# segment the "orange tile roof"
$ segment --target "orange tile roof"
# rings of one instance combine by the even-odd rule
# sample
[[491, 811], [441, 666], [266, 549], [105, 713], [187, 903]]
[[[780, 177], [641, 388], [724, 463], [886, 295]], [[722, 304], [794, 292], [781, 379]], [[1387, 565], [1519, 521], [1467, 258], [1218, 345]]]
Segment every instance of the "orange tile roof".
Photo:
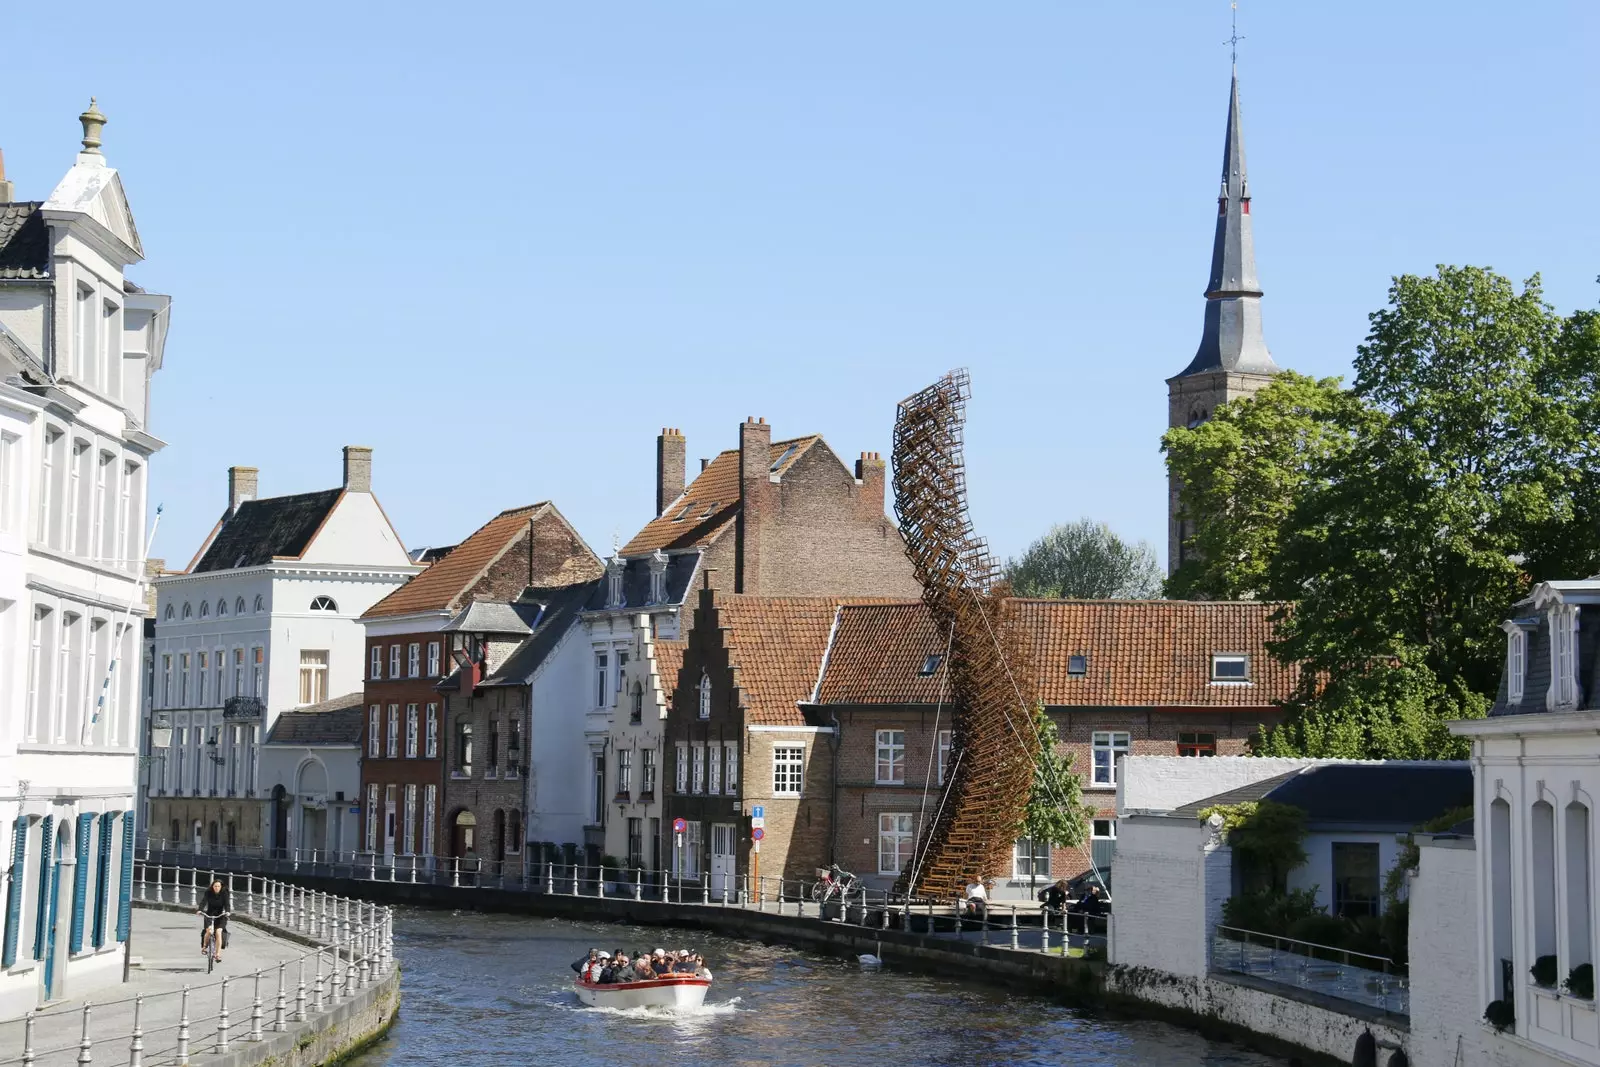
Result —
[[[1050, 706], [1145, 707], [1263, 707], [1287, 699], [1299, 678], [1298, 667], [1278, 662], [1267, 647], [1281, 603], [1246, 602], [1010, 600], [1006, 610], [1027, 632], [1042, 699]], [[822, 703], [891, 704], [932, 703], [939, 699], [944, 664], [929, 677], [918, 674], [929, 654], [944, 654], [946, 641], [920, 603], [843, 607], [818, 697]], [[1250, 657], [1251, 684], [1213, 684], [1209, 678], [1212, 653], [1243, 653]], [[1087, 657], [1087, 674], [1072, 676], [1068, 663], [1075, 654]]]
[[[730, 449], [719, 454], [688, 486], [683, 494], [660, 516], [647, 523], [619, 552], [625, 558], [659, 551], [710, 544], [736, 516], [740, 500], [740, 478], [739, 449]], [[770, 443], [770, 464], [785, 460], [775, 473], [781, 474], [789, 469], [821, 436], [809, 436]], [[784, 458], [792, 445], [794, 452]]]
[[[837, 612], [842, 603], [876, 603], [872, 598], [825, 597], [772, 597], [724, 595], [715, 600], [731, 663], [738, 669], [737, 682], [742, 691], [746, 720], [748, 724], [803, 725], [805, 721], [797, 705], [811, 698]], [[697, 610], [696, 625], [701, 621]]]
[[472, 587], [483, 573], [528, 526], [531, 519], [551, 505], [548, 501], [504, 511], [485, 524], [443, 558], [438, 560], [367, 610], [361, 618], [402, 615], [426, 611], [454, 611], [459, 609], [458, 599]]
[[657, 673], [665, 699], [670, 702], [680, 674], [687, 642], [682, 640], [656, 639], [653, 646]]

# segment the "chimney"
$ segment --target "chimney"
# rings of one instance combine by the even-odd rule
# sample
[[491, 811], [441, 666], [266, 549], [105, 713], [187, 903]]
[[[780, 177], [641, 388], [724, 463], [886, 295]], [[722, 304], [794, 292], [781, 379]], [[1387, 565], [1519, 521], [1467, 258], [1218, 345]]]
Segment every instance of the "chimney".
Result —
[[343, 447], [343, 485], [346, 492], [371, 493], [372, 457], [372, 448], [352, 445]]
[[735, 592], [750, 594], [760, 594], [762, 529], [770, 511], [771, 426], [763, 419], [749, 418], [740, 428], [740, 510], [737, 521], [736, 572]]
[[664, 427], [657, 440], [656, 485], [656, 512], [658, 516], [664, 514], [668, 506], [684, 492], [686, 481], [686, 439], [678, 429]]
[[855, 465], [855, 477], [860, 486], [858, 497], [858, 503], [863, 516], [870, 519], [883, 517], [884, 513], [886, 486], [886, 464], [879, 452], [862, 452]]
[[700, 460], [700, 470], [703, 471], [709, 466], [709, 458], [701, 457]]
[[235, 514], [242, 503], [256, 499], [258, 494], [258, 485], [259, 469], [254, 467], [235, 466], [228, 469], [228, 491], [229, 501], [227, 517], [231, 518]]
[[5, 175], [3, 152], [0, 152], [0, 203], [11, 203], [15, 201], [13, 182], [6, 180]]

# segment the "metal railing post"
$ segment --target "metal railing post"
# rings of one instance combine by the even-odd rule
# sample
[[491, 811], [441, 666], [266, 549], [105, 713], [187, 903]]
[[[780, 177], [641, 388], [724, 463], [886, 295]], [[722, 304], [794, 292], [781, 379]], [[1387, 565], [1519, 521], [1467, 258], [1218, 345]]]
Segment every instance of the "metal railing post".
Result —
[[190, 995], [190, 986], [186, 984], [182, 987], [180, 1020], [178, 1024], [176, 1061], [179, 1067], [185, 1067], [189, 1064], [190, 1022], [188, 1007]]
[[21, 1060], [22, 1067], [32, 1067], [35, 1061], [34, 1040], [35, 1012], [27, 1011], [24, 1017], [24, 1045]]
[[[1051, 936], [1050, 913], [1048, 910], [1041, 910], [1042, 926], [1042, 936], [1041, 951], [1047, 954], [1050, 952], [1051, 944]], [[1063, 920], [1065, 923], [1065, 916]]]
[[554, 866], [553, 861], [546, 861], [546, 893], [550, 895], [554, 895]]
[[298, 962], [298, 976], [295, 1000], [296, 1004], [292, 1017], [293, 1021], [303, 1021], [306, 1017], [305, 957], [301, 956]]
[[217, 1033], [216, 1051], [226, 1053], [229, 1049], [229, 1013], [227, 998], [229, 978], [225, 978], [221, 981]]
[[262, 1030], [263, 1010], [261, 994], [261, 983], [262, 973], [259, 969], [254, 975], [252, 1003], [250, 1014], [250, 1027], [248, 1035], [248, 1040], [255, 1042], [262, 1040]]
[[597, 896], [603, 899], [605, 895], [605, 869], [603, 864], [598, 867], [597, 886]]
[[319, 948], [316, 955], [317, 969], [314, 981], [312, 1000], [312, 1010], [319, 1014], [324, 1010], [324, 976], [322, 964], [322, 949]]
[[79, 1051], [76, 1062], [81, 1065], [87, 1065], [92, 1064], [92, 1041], [90, 1036], [91, 1016], [91, 1005], [85, 1004], [82, 1010], [82, 1027], [79, 1045]]
[[634, 898], [637, 901], [642, 900], [642, 868], [636, 867], [635, 891]]
[[572, 896], [580, 896], [579, 871], [578, 864], [574, 863], [572, 871]]
[[274, 1020], [272, 1028], [274, 1032], [283, 1032], [287, 1030], [286, 1021], [286, 962], [280, 961], [278, 968], [278, 980], [276, 1000], [274, 1010]]
[[1019, 936], [1016, 905], [1012, 905], [1010, 911], [1010, 948], [1014, 951], [1019, 948]]

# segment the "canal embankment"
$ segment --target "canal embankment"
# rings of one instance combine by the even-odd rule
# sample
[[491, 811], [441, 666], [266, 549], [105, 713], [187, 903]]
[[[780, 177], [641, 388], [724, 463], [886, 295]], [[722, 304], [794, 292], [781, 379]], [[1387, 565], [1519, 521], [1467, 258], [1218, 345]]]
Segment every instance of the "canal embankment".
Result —
[[1370, 1046], [1381, 1058], [1403, 1048], [1408, 1031], [1403, 1017], [1342, 1002], [1307, 991], [1281, 989], [1240, 975], [1194, 980], [1147, 969], [1118, 967], [1095, 958], [1042, 950], [1038, 926], [1031, 930], [1032, 947], [1012, 948], [1014, 935], [1024, 946], [1030, 934], [1000, 926], [983, 933], [963, 926], [949, 913], [912, 913], [908, 930], [903, 916], [870, 909], [847, 914], [854, 922], [808, 914], [778, 913], [775, 903], [749, 904], [639, 899], [626, 893], [605, 896], [543, 892], [531, 889], [358, 879], [305, 874], [287, 879], [319, 892], [355, 894], [393, 906], [468, 911], [642, 926], [703, 930], [728, 937], [853, 958], [871, 954], [888, 966], [968, 979], [979, 978], [1104, 1015], [1162, 1020], [1191, 1028], [1206, 1036], [1301, 1063], [1352, 1063], [1359, 1047]]

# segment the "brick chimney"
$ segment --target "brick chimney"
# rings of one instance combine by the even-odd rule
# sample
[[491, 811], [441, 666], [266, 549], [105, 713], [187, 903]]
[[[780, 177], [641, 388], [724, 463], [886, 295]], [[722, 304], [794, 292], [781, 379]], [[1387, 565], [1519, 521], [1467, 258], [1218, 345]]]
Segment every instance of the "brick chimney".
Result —
[[736, 574], [735, 592], [750, 594], [760, 594], [761, 554], [764, 524], [771, 519], [771, 427], [763, 420], [750, 416], [740, 428], [740, 510], [737, 523]]
[[254, 467], [235, 466], [228, 469], [228, 494], [229, 500], [227, 517], [231, 518], [242, 503], [256, 499], [258, 494], [259, 469]]
[[855, 465], [855, 477], [859, 485], [857, 501], [861, 514], [868, 518], [883, 518], [886, 493], [886, 463], [879, 452], [862, 452]]
[[678, 429], [664, 427], [657, 440], [656, 485], [656, 512], [658, 516], [664, 514], [668, 506], [683, 493], [686, 483], [686, 439]]
[[372, 457], [372, 448], [362, 446], [344, 446], [343, 451], [343, 487], [348, 492], [371, 493]]

